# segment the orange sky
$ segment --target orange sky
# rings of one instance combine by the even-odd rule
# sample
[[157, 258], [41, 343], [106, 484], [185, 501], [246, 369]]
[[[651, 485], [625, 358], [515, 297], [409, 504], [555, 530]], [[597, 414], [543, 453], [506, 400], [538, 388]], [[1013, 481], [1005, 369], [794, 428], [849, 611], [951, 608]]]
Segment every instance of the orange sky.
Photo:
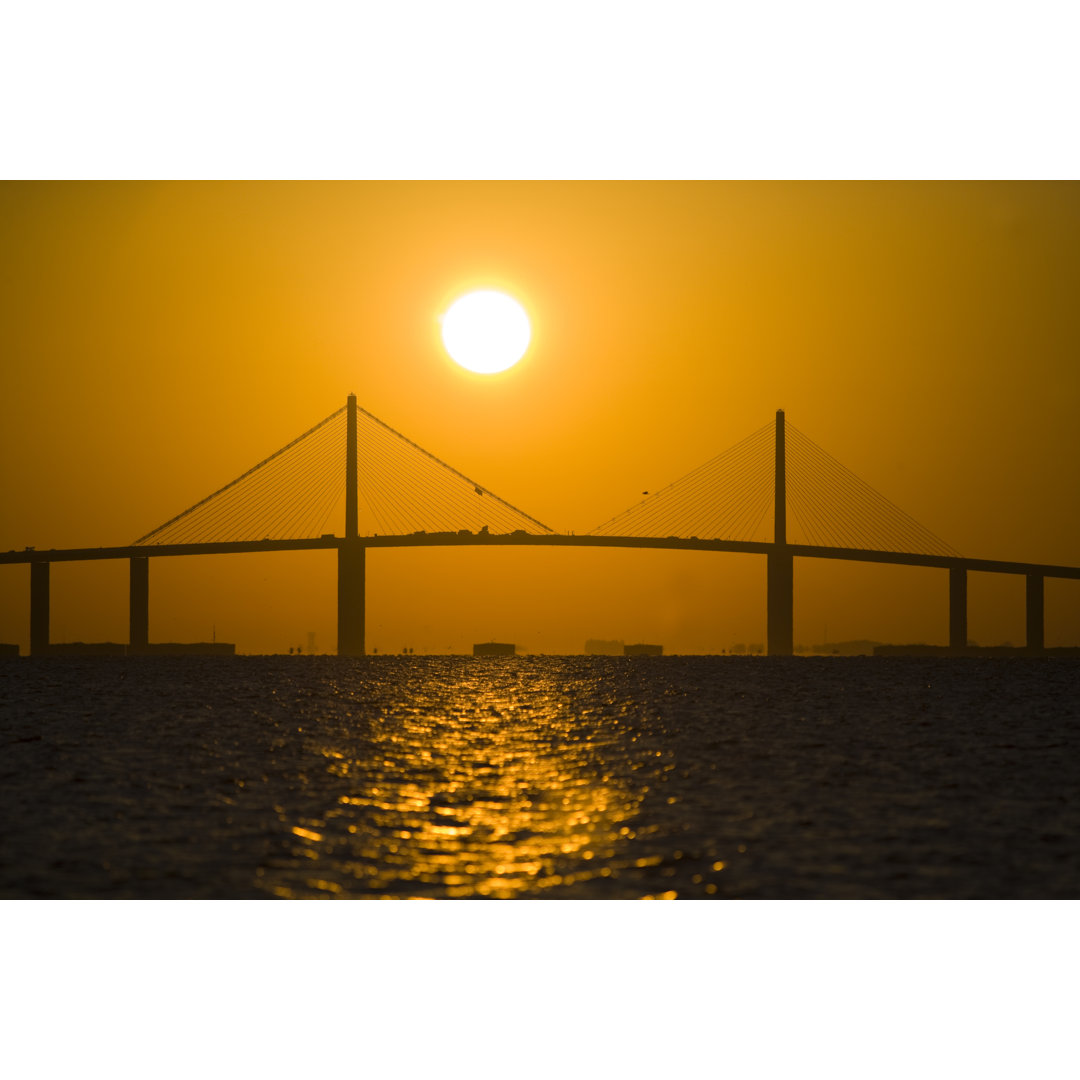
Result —
[[[0, 184], [3, 390], [0, 400], [0, 549], [126, 544], [208, 494], [358, 394], [362, 406], [557, 531], [585, 532], [768, 422], [776, 411], [965, 555], [1080, 565], [1078, 450], [1080, 187], [1070, 183], [335, 183], [14, 183]], [[743, 555], [526, 550], [372, 552], [368, 565], [368, 648], [465, 651], [477, 640], [512, 640], [528, 651], [579, 652], [588, 636], [662, 642], [668, 651], [710, 652], [764, 638], [764, 560]], [[234, 640], [241, 652], [284, 651], [314, 631], [321, 651], [334, 649], [334, 560], [330, 552], [153, 561], [151, 566], [151, 640]], [[946, 641], [945, 571], [797, 562], [795, 641], [865, 637], [889, 641]], [[471, 376], [449, 361], [439, 344], [437, 316], [455, 296], [473, 286], [505, 287], [530, 311], [535, 339], [522, 364], [498, 377]], [[54, 565], [53, 640], [127, 640], [127, 564]], [[1023, 640], [1023, 581], [972, 574], [970, 635], [982, 643]], [[0, 640], [28, 643], [28, 568], [0, 567]], [[1080, 582], [1047, 582], [1047, 644], [1080, 644]]]

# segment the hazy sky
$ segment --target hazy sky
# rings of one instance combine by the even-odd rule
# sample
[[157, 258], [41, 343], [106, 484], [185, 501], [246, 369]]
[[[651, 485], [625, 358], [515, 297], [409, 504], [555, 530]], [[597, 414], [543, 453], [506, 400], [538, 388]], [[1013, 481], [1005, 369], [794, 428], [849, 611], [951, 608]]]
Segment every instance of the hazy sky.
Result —
[[[0, 549], [126, 544], [225, 483], [358, 394], [362, 406], [557, 531], [585, 532], [769, 422], [776, 411], [966, 556], [1078, 564], [1080, 321], [1080, 186], [1072, 183], [5, 183], [1, 187]], [[511, 640], [530, 651], [580, 651], [587, 637], [658, 641], [669, 651], [712, 651], [764, 639], [764, 560], [743, 555], [525, 550], [372, 552], [368, 564], [368, 645], [384, 651], [466, 651], [474, 640]], [[281, 651], [315, 636], [321, 651], [335, 648], [333, 553], [156, 560], [151, 565], [151, 640], [234, 640], [241, 652]], [[948, 629], [945, 571], [797, 562], [795, 641], [856, 639], [945, 641]], [[458, 294], [479, 286], [505, 288], [527, 307], [535, 337], [523, 362], [497, 377], [469, 375], [444, 355], [437, 317]], [[127, 563], [53, 565], [53, 640], [127, 640]], [[970, 635], [983, 643], [1023, 640], [1023, 581], [972, 574]], [[0, 640], [28, 643], [28, 567], [0, 567]], [[1080, 642], [1080, 582], [1047, 582], [1047, 644]]]

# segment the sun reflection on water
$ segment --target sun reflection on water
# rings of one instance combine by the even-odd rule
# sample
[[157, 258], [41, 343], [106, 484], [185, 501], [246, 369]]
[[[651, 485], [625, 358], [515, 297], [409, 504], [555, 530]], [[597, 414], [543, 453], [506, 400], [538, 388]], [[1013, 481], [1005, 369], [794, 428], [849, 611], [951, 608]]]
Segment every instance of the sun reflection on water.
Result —
[[609, 726], [580, 723], [563, 685], [535, 670], [494, 662], [458, 667], [454, 678], [430, 679], [418, 689], [423, 700], [414, 707], [373, 718], [359, 739], [339, 727], [317, 747], [327, 771], [346, 791], [320, 813], [286, 821], [295, 841], [296, 866], [264, 869], [262, 883], [278, 896], [414, 896], [506, 898], [610, 877], [618, 872], [617, 855], [635, 835], [632, 823], [643, 795], [622, 777], [604, 771], [604, 741], [617, 737], [618, 717], [609, 717]]

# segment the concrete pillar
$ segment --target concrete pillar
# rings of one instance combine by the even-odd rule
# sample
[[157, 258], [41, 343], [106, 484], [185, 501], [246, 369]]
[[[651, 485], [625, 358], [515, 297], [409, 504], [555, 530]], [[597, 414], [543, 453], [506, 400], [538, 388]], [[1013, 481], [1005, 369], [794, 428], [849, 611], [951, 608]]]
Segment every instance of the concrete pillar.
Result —
[[949, 649], [954, 652], [962, 650], [966, 647], [968, 638], [967, 625], [967, 569], [954, 567], [949, 569]]
[[366, 547], [354, 541], [342, 543], [338, 550], [338, 655], [360, 656], [365, 654], [365, 575]]
[[42, 655], [48, 652], [50, 633], [50, 563], [46, 561], [35, 561], [30, 564], [31, 570], [30, 655]]
[[1042, 650], [1044, 646], [1044, 576], [1036, 573], [1028, 573], [1026, 583], [1026, 645], [1029, 650]]
[[793, 556], [785, 550], [770, 552], [767, 557], [767, 655], [793, 655]]
[[148, 641], [149, 578], [148, 573], [149, 561], [147, 557], [134, 557], [129, 560], [130, 565], [129, 612], [129, 651], [133, 653], [145, 651]]

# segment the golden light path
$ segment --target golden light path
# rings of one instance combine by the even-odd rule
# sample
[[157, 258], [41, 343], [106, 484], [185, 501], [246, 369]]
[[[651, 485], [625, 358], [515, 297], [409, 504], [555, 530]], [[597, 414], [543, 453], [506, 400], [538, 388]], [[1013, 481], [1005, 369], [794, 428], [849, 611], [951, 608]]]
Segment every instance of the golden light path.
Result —
[[319, 748], [328, 772], [346, 789], [336, 800], [305, 815], [282, 817], [296, 841], [293, 853], [301, 865], [264, 874], [261, 885], [281, 898], [318, 895], [508, 898], [588, 882], [600, 887], [623, 867], [634, 868], [660, 861], [659, 856], [637, 860], [626, 849], [639, 827], [634, 821], [648, 787], [636, 788], [606, 770], [596, 734], [583, 735], [561, 687], [553, 680], [492, 680], [490, 667], [477, 666], [474, 676], [443, 687], [443, 692], [404, 715], [387, 716], [369, 728], [360, 757], [350, 737], [321, 741]]
[[531, 326], [523, 307], [515, 300], [503, 293], [490, 290], [482, 290], [469, 293], [455, 301], [441, 318], [443, 343], [452, 359], [462, 367], [479, 374], [494, 374], [510, 368], [522, 358], [531, 340]]

